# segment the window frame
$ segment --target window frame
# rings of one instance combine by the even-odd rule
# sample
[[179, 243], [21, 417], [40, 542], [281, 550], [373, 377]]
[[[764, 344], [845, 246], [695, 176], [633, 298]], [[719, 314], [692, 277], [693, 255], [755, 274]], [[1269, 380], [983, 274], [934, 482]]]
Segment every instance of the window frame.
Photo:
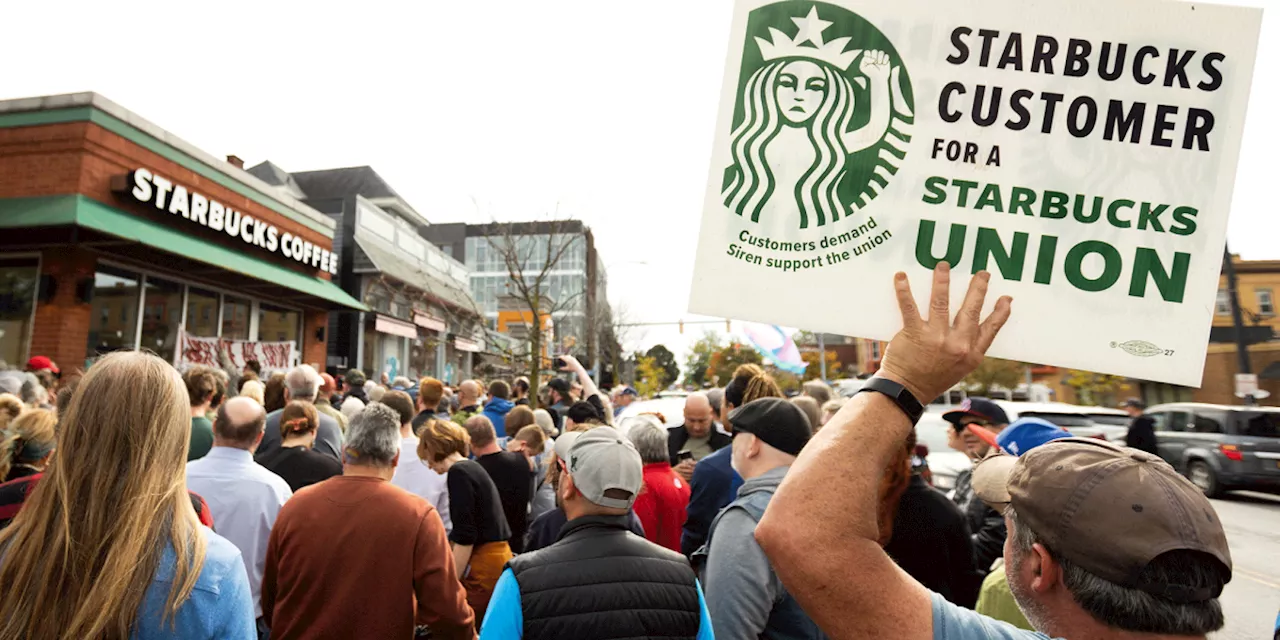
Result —
[[[1272, 288], [1268, 287], [1259, 287], [1254, 290], [1256, 302], [1257, 302], [1259, 315], [1265, 317], [1272, 317], [1276, 315], [1274, 292]], [[1267, 299], [1266, 305], [1270, 310], [1264, 308], [1264, 304], [1262, 300], [1264, 293]]]

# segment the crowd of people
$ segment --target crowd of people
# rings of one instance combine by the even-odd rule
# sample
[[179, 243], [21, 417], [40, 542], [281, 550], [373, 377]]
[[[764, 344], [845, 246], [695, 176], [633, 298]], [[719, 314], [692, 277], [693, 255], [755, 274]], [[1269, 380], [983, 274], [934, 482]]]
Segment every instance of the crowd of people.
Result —
[[681, 420], [628, 408], [639, 396], [630, 386], [603, 392], [576, 359], [563, 356], [563, 373], [536, 389], [526, 378], [460, 381], [454, 388], [435, 378], [370, 380], [356, 369], [335, 377], [307, 365], [266, 373], [256, 363], [179, 371], [151, 354], [124, 351], [103, 356], [81, 376], [64, 376], [48, 358], [33, 358], [26, 370], [0, 375], [0, 638], [641, 638], [1080, 638], [1204, 637], [1224, 624], [1218, 598], [1232, 571], [1222, 524], [1202, 494], [1155, 455], [1094, 440], [1081, 440], [1040, 419], [1010, 421], [996, 403], [975, 399], [946, 414], [955, 447], [975, 459], [950, 498], [932, 487], [913, 435], [923, 399], [936, 397], [976, 366], [1012, 311], [1004, 298], [980, 324], [987, 277], [977, 276], [954, 323], [948, 308], [949, 273], [937, 270], [927, 319], [920, 316], [903, 275], [894, 281], [905, 324], [864, 393], [841, 400], [818, 380], [789, 400], [764, 368], [743, 364], [723, 388], [688, 395]]

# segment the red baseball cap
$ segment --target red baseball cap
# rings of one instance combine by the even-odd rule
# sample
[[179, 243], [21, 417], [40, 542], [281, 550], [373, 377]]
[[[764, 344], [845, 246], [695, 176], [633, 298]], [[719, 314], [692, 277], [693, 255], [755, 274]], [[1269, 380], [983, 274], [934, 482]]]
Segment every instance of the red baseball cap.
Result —
[[34, 356], [27, 361], [26, 368], [29, 371], [49, 370], [55, 373], [60, 373], [60, 370], [52, 360], [46, 356]]

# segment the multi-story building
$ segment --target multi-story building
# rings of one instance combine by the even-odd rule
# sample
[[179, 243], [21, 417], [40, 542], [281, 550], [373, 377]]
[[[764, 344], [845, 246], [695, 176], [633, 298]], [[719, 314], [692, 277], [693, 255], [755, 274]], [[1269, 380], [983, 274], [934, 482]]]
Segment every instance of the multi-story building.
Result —
[[[606, 294], [607, 277], [590, 229], [579, 220], [560, 221], [480, 224], [436, 224], [423, 228], [423, 235], [449, 255], [462, 260], [470, 272], [471, 292], [490, 331], [509, 333], [509, 327], [518, 326], [525, 335], [534, 315], [532, 308], [519, 311], [504, 307], [500, 300], [522, 294], [511, 274], [521, 273], [528, 289], [541, 280], [544, 311], [549, 317], [554, 344], [548, 345], [545, 354], [574, 353], [590, 368], [597, 368], [603, 382], [611, 382], [610, 357], [618, 347]], [[521, 314], [510, 318], [503, 315]]]
[[468, 292], [470, 284], [466, 266], [422, 238], [420, 231], [430, 223], [371, 168], [366, 166], [288, 173], [268, 161], [251, 168], [250, 172], [332, 218], [337, 226], [333, 250], [344, 258], [337, 279], [342, 288], [371, 308], [369, 312], [331, 313], [327, 368], [337, 373], [356, 367], [375, 377], [382, 373], [411, 377], [431, 375], [453, 383], [471, 376], [476, 356], [485, 350], [486, 342], [477, 305]]

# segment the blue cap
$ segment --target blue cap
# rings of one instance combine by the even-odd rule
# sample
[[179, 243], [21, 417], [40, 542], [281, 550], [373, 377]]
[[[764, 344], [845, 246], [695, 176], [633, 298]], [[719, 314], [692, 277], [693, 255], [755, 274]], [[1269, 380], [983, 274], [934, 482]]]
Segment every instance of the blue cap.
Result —
[[996, 440], [1001, 449], [1015, 456], [1019, 456], [1036, 447], [1057, 439], [1071, 437], [1070, 433], [1063, 428], [1059, 426], [1040, 418], [1024, 418], [1016, 421], [998, 434]]
[[620, 395], [639, 396], [637, 390], [630, 386], [626, 386], [621, 390]]

